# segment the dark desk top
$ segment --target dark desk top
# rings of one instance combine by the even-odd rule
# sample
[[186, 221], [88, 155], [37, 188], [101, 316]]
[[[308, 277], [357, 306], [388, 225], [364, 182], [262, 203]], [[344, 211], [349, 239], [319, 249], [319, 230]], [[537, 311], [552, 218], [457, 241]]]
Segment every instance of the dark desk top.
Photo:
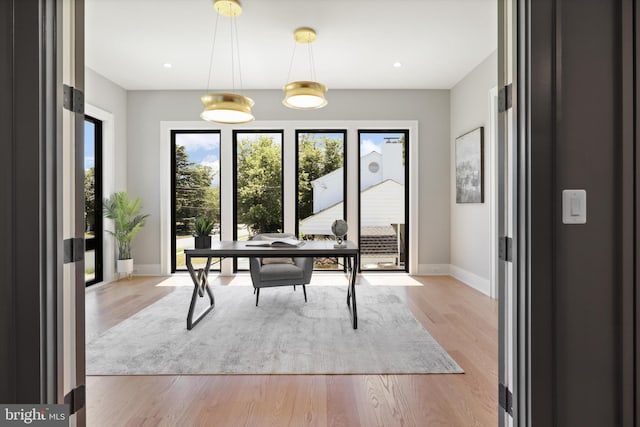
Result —
[[322, 256], [353, 256], [359, 254], [359, 249], [356, 244], [350, 241], [345, 241], [346, 248], [334, 248], [335, 241], [331, 240], [323, 240], [313, 241], [309, 240], [303, 245], [299, 247], [276, 247], [250, 246], [246, 243], [258, 243], [250, 241], [213, 241], [211, 249], [187, 249], [184, 251], [186, 256], [193, 257], [206, 257], [210, 256], [229, 257], [249, 257], [253, 256], [266, 257], [278, 257], [282, 256], [289, 257]]

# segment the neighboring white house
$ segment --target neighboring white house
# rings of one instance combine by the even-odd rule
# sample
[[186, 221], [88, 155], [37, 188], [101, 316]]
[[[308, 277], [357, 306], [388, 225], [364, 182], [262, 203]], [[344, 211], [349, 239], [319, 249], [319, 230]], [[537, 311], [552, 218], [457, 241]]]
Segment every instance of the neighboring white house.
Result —
[[[369, 188], [361, 193], [361, 227], [381, 227], [404, 224], [405, 220], [404, 186], [392, 180], [387, 180]], [[312, 235], [331, 235], [331, 225], [335, 220], [343, 217], [344, 206], [342, 201], [300, 221], [300, 232]]]
[[[381, 145], [381, 153], [373, 150], [361, 157], [360, 178], [360, 189], [363, 191], [386, 180], [392, 180], [404, 186], [405, 171], [404, 173], [402, 144], [397, 142], [387, 142]], [[344, 171], [342, 167], [328, 174], [316, 179], [311, 182], [313, 193], [313, 214], [318, 213], [342, 201], [344, 197], [343, 193], [344, 185]]]
[[[387, 142], [381, 145], [381, 152], [372, 151], [361, 157], [360, 178], [361, 197], [360, 202], [361, 211], [360, 216], [360, 241], [362, 254], [373, 263], [400, 265], [405, 218], [405, 172], [403, 162], [402, 143]], [[299, 230], [306, 235], [331, 235], [331, 224], [337, 219], [343, 218], [344, 209], [343, 196], [343, 168], [338, 169], [313, 181], [313, 215], [301, 220]], [[363, 265], [368, 262], [363, 259]]]
[[342, 167], [311, 182], [313, 193], [313, 213], [315, 214], [333, 205], [342, 201], [344, 197], [344, 171]]

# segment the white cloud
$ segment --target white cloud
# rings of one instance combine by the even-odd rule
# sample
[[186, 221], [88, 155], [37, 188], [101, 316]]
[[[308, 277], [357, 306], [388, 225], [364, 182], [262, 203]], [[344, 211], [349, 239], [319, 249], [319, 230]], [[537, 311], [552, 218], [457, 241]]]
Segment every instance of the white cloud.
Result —
[[209, 156], [204, 157], [200, 163], [202, 165], [211, 167], [214, 173], [215, 173], [219, 172], [220, 168], [220, 163], [218, 159], [214, 156], [213, 155], [209, 155]]
[[176, 143], [179, 145], [184, 146], [187, 151], [205, 150], [209, 151], [218, 148], [220, 143], [220, 135], [215, 133], [178, 133], [176, 136]]
[[366, 139], [368, 140], [364, 140], [362, 142], [361, 140], [360, 155], [363, 156], [370, 153], [370, 152], [375, 151], [379, 153], [381, 152], [380, 146], [376, 144], [371, 140]]

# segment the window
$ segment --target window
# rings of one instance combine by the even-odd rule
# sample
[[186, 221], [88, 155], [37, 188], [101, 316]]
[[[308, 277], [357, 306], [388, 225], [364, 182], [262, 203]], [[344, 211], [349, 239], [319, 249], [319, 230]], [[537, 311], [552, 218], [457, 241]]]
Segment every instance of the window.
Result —
[[[212, 158], [222, 163], [222, 175], [217, 174], [215, 181], [218, 185], [215, 201], [219, 207], [218, 216], [223, 233], [214, 235], [214, 239], [246, 240], [257, 233], [287, 231], [305, 239], [333, 238], [328, 231], [334, 220], [342, 217], [351, 224], [347, 238], [361, 245], [371, 240], [366, 233], [372, 231], [370, 221], [375, 209], [370, 208], [371, 199], [373, 179], [389, 176], [388, 160], [374, 154], [360, 160], [360, 155], [367, 156], [371, 151], [381, 154], [384, 142], [398, 145], [400, 150], [384, 149], [399, 156], [399, 167], [395, 179], [399, 191], [392, 195], [400, 201], [394, 205], [402, 219], [396, 215], [384, 224], [386, 232], [391, 227], [396, 244], [394, 252], [383, 258], [374, 254], [360, 263], [364, 270], [390, 270], [407, 271], [417, 266], [417, 243], [410, 238], [408, 224], [417, 216], [416, 195], [420, 185], [410, 166], [416, 157], [411, 154], [417, 147], [417, 121], [291, 121], [278, 123], [269, 121], [240, 126], [218, 126], [193, 122], [192, 128], [185, 122], [161, 122], [161, 147], [167, 155], [160, 158], [162, 187], [170, 189], [161, 193], [160, 200], [161, 211], [171, 215], [175, 187], [172, 160], [176, 134], [209, 134], [216, 152]], [[176, 257], [176, 240], [173, 217], [161, 220], [162, 241], [167, 242], [161, 253], [161, 272], [172, 272], [172, 252]], [[221, 266], [225, 275], [248, 268], [248, 260], [228, 261]], [[310, 231], [311, 223], [324, 218], [328, 222], [322, 230]], [[338, 264], [329, 261], [326, 265], [315, 264], [317, 270], [339, 268]], [[323, 156], [335, 157], [326, 166], [321, 165]], [[309, 162], [314, 156], [321, 160]], [[324, 198], [331, 193], [333, 199]], [[391, 187], [389, 182], [381, 187]], [[364, 238], [360, 240], [361, 230]]]
[[87, 286], [103, 281], [103, 224], [102, 201], [103, 197], [102, 186], [103, 169], [102, 164], [102, 121], [89, 116], [85, 116], [84, 127], [84, 164], [85, 226], [85, 282]]
[[373, 131], [359, 130], [359, 153], [360, 165], [359, 181], [360, 193], [359, 197], [360, 211], [359, 219], [361, 260], [360, 265], [362, 270], [392, 270], [407, 271], [408, 247], [408, 174], [407, 147], [409, 134], [407, 130]]
[[[212, 240], [220, 240], [220, 132], [213, 130], [190, 130], [184, 131], [173, 130], [171, 134], [172, 146], [173, 189], [172, 194], [173, 203], [172, 216], [172, 272], [186, 270], [184, 250], [195, 246], [193, 236], [195, 221], [201, 217], [211, 218], [215, 224], [212, 233]], [[204, 266], [206, 259], [194, 259], [193, 263], [196, 268]], [[214, 264], [212, 270], [219, 269], [219, 264]]]
[[[282, 149], [283, 131], [247, 131], [233, 131], [234, 155], [234, 240], [247, 240], [259, 233], [282, 232], [284, 227], [283, 220], [283, 153]], [[235, 270], [248, 270], [248, 258], [235, 260]]]
[[[346, 207], [344, 202], [346, 191], [346, 170], [345, 153], [346, 131], [321, 130], [313, 131], [296, 131], [296, 177], [297, 200], [296, 209], [296, 225], [299, 238], [307, 240], [332, 239], [331, 226], [336, 219], [346, 219]], [[340, 268], [337, 258], [316, 258], [314, 268], [319, 270], [336, 269]]]

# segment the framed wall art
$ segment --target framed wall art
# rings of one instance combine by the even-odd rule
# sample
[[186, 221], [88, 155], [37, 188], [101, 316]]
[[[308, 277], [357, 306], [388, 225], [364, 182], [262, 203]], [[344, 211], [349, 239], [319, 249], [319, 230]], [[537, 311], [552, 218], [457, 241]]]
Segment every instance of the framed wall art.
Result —
[[456, 193], [456, 203], [484, 203], [484, 127], [479, 127], [455, 139]]

